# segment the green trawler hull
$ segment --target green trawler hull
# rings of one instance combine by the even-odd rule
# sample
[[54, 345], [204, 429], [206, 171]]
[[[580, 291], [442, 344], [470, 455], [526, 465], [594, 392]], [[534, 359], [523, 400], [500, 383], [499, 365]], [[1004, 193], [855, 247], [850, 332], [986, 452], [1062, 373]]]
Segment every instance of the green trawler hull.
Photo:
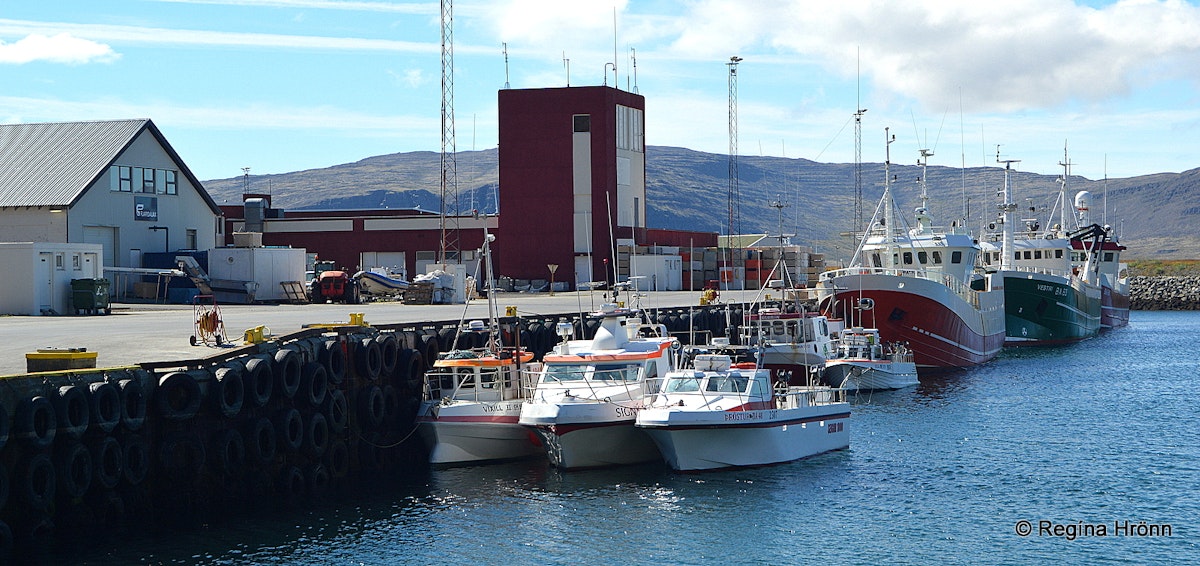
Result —
[[1048, 274], [1024, 272], [1004, 272], [1006, 327], [1005, 345], [1049, 345], [1075, 342], [1095, 336], [1100, 329], [1101, 306], [1101, 296], [1099, 287], [1089, 285], [1078, 279], [1069, 279]]

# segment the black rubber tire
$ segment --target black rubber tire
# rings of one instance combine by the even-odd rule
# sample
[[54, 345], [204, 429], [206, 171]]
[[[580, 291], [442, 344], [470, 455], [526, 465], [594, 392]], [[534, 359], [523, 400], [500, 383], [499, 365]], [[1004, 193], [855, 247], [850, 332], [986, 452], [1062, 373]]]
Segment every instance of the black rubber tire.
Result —
[[150, 470], [150, 445], [142, 435], [130, 435], [125, 437], [122, 446], [124, 466], [124, 477], [127, 484], [131, 486], [139, 486], [147, 477]]
[[327, 493], [330, 485], [330, 473], [326, 467], [320, 463], [313, 463], [306, 470], [305, 476], [308, 494], [313, 497], [319, 497]]
[[316, 362], [305, 363], [301, 372], [301, 384], [296, 396], [303, 402], [312, 407], [319, 407], [324, 401], [328, 392], [329, 384], [326, 371], [323, 365]]
[[219, 414], [228, 419], [234, 418], [241, 412], [245, 399], [245, 393], [243, 375], [241, 369], [235, 366], [219, 367], [215, 370], [209, 394], [212, 404]]
[[289, 349], [281, 349], [275, 353], [275, 371], [274, 376], [279, 396], [285, 399], [292, 399], [300, 385], [302, 361], [298, 353]]
[[39, 511], [47, 509], [54, 500], [57, 486], [57, 473], [53, 462], [47, 453], [40, 452], [31, 455], [21, 468], [21, 472], [19, 476], [19, 486], [22, 499], [32, 508]]
[[324, 414], [317, 412], [311, 415], [305, 422], [303, 444], [302, 446], [304, 453], [313, 458], [319, 458], [324, 454], [328, 447], [330, 440], [330, 432], [328, 423]]
[[165, 476], [178, 485], [191, 486], [200, 476], [207, 460], [207, 456], [204, 444], [194, 432], [175, 431], [167, 435], [162, 441], [159, 452], [160, 464], [165, 472]]
[[17, 438], [28, 447], [35, 450], [45, 449], [52, 445], [57, 433], [57, 416], [54, 406], [46, 396], [36, 396], [22, 400], [18, 405], [14, 419], [14, 426]]
[[400, 398], [398, 390], [394, 387], [390, 385], [386, 385], [382, 389], [384, 400], [384, 422], [389, 428], [396, 429], [399, 420], [400, 412]]
[[66, 385], [58, 388], [57, 395], [54, 399], [56, 413], [58, 417], [58, 432], [59, 436], [76, 440], [80, 439], [87, 430], [90, 423], [91, 409], [86, 391], [83, 387], [75, 385]]
[[275, 458], [277, 446], [275, 425], [268, 418], [263, 417], [256, 420], [250, 425], [249, 430], [245, 437], [248, 458], [259, 464], [266, 464]]
[[394, 373], [397, 365], [399, 353], [399, 342], [394, 333], [387, 332], [377, 335], [374, 339], [379, 346], [381, 354], [381, 375], [390, 376]]
[[124, 475], [125, 461], [121, 445], [116, 438], [109, 436], [104, 436], [92, 442], [90, 446], [92, 460], [95, 464], [94, 481], [105, 489], [112, 489], [116, 487]]
[[345, 477], [349, 474], [350, 466], [350, 457], [348, 445], [344, 440], [338, 439], [332, 442], [326, 454], [326, 459], [331, 476], [336, 479], [340, 479]]
[[373, 382], [379, 379], [382, 369], [383, 364], [382, 357], [382, 352], [379, 345], [374, 338], [365, 338], [357, 343], [355, 349], [355, 371], [360, 377]]
[[300, 448], [304, 438], [304, 428], [302, 419], [298, 410], [293, 408], [281, 411], [277, 416], [275, 420], [275, 428], [278, 434], [278, 447], [283, 449], [285, 453], [296, 453]]
[[319, 347], [318, 355], [318, 359], [325, 367], [329, 383], [335, 385], [341, 384], [345, 377], [347, 369], [347, 359], [345, 350], [341, 341], [337, 339], [323, 341]]
[[372, 427], [378, 427], [382, 425], [385, 415], [385, 406], [383, 393], [380, 387], [373, 385], [361, 390], [359, 395], [359, 415], [365, 423]]
[[304, 475], [300, 468], [294, 465], [285, 465], [281, 471], [280, 480], [278, 491], [286, 500], [293, 502], [299, 501], [304, 497], [307, 487]]
[[90, 489], [93, 477], [93, 467], [91, 454], [83, 444], [78, 442], [71, 442], [59, 447], [56, 451], [55, 466], [58, 473], [58, 486], [62, 491], [62, 495], [73, 499], [81, 497]]
[[[0, 452], [6, 446], [10, 436], [11, 426], [11, 420], [8, 412], [4, 405], [0, 405]], [[4, 509], [2, 505], [0, 505], [0, 509]]]
[[[3, 509], [7, 504], [11, 489], [10, 480], [8, 469], [6, 466], [0, 466], [0, 509]], [[2, 549], [4, 545], [0, 544], [0, 549]]]
[[258, 408], [265, 406], [270, 402], [274, 386], [274, 371], [271, 358], [253, 357], [246, 361], [243, 376], [243, 382], [246, 398], [253, 407]]
[[120, 423], [122, 417], [120, 391], [111, 383], [101, 381], [88, 384], [89, 391], [91, 418], [92, 423], [102, 432], [109, 433]]
[[217, 472], [226, 476], [236, 476], [244, 469], [246, 462], [246, 446], [242, 435], [236, 428], [228, 428], [217, 433], [213, 438], [211, 450], [213, 455], [212, 462], [214, 467]]
[[326, 413], [331, 433], [334, 435], [339, 435], [345, 432], [349, 421], [349, 411], [348, 402], [344, 392], [336, 389], [330, 391], [327, 397], [326, 404]]
[[416, 391], [420, 390], [424, 376], [426, 366], [425, 361], [419, 351], [410, 349], [402, 352], [398, 364], [401, 369], [396, 370], [398, 375], [403, 377], [402, 385], [409, 390]]
[[160, 416], [167, 420], [174, 421], [184, 421], [195, 417], [201, 407], [203, 399], [202, 389], [195, 377], [188, 373], [179, 371], [169, 373], [160, 378], [154, 397], [155, 405]]
[[144, 426], [147, 415], [148, 402], [142, 382], [137, 379], [124, 379], [117, 382], [121, 406], [121, 422], [125, 429], [131, 432], [136, 432]]

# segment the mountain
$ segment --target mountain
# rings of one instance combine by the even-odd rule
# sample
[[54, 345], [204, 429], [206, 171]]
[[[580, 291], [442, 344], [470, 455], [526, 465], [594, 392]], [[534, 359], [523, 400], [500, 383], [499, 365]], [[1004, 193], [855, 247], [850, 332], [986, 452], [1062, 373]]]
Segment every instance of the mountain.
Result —
[[[854, 164], [820, 163], [800, 158], [738, 156], [738, 207], [734, 223], [740, 233], [779, 233], [781, 211], [783, 232], [795, 234], [793, 241], [810, 245], [836, 259], [852, 254], [848, 238], [838, 236], [851, 228], [853, 214]], [[441, 210], [440, 188], [441, 166], [439, 152], [412, 152], [371, 157], [353, 163], [296, 172], [203, 181], [204, 186], [218, 203], [239, 203], [247, 182], [250, 192], [271, 194], [273, 206], [285, 209], [340, 209], [417, 208], [436, 212]], [[1200, 168], [1180, 173], [1164, 173], [1104, 181], [1072, 176], [1068, 181], [1068, 200], [1079, 190], [1092, 192], [1092, 221], [1105, 222], [1104, 204], [1107, 191], [1107, 222], [1117, 230], [1130, 258], [1157, 259], [1200, 258], [1200, 233], [1194, 229], [1200, 219]], [[659, 228], [724, 232], [729, 218], [729, 156], [672, 147], [647, 147], [647, 226]], [[996, 193], [1003, 187], [1003, 169], [997, 167], [960, 168], [929, 166], [928, 175], [929, 210], [937, 223], [947, 224], [966, 215], [969, 227], [979, 228], [995, 216]], [[498, 190], [497, 151], [492, 149], [456, 154], [460, 211], [495, 210]], [[1022, 217], [1046, 222], [1059, 190], [1055, 176], [1015, 171], [1010, 176], [1011, 190]], [[897, 207], [911, 220], [911, 212], [919, 203], [919, 166], [891, 165]], [[863, 163], [862, 168], [863, 217], [870, 218], [883, 191], [884, 166], [880, 163]], [[786, 204], [781, 208], [772, 207], [772, 200]]]

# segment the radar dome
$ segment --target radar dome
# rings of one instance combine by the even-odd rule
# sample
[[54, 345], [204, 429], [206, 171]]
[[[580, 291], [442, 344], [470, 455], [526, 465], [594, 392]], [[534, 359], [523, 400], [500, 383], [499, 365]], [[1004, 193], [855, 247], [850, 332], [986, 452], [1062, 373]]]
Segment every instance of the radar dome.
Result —
[[1087, 191], [1080, 191], [1075, 196], [1074, 202], [1076, 210], [1085, 211], [1089, 209], [1091, 204], [1091, 194]]

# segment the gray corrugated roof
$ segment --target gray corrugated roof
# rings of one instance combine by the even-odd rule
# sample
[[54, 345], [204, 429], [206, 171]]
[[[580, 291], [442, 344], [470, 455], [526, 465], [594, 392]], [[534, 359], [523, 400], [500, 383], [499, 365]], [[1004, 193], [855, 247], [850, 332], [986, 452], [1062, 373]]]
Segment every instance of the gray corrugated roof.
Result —
[[0, 207], [49, 206], [68, 206], [90, 185], [150, 121], [146, 119], [131, 120], [0, 125]]

